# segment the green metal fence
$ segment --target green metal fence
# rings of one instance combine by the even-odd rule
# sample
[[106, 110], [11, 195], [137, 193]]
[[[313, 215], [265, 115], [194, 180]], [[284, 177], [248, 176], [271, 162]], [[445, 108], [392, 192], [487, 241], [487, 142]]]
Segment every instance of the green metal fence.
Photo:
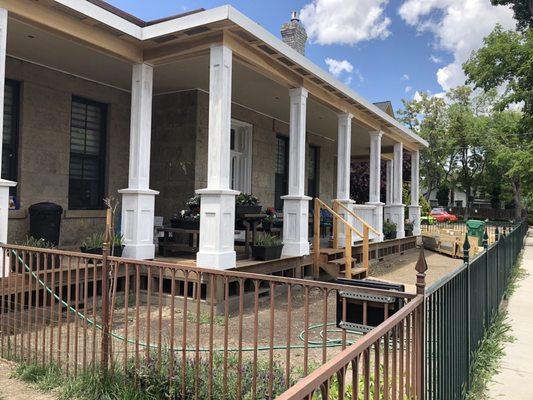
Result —
[[485, 331], [501, 302], [508, 286], [512, 267], [515, 263], [523, 246], [528, 227], [526, 221], [514, 227], [497, 232], [495, 243], [489, 246], [486, 240], [484, 244], [485, 250], [472, 260], [468, 259], [468, 249], [465, 249], [465, 258], [462, 266], [449, 275], [436, 282], [426, 290], [426, 395], [427, 400], [449, 400], [462, 399], [469, 384], [469, 374], [472, 355], [479, 345]]

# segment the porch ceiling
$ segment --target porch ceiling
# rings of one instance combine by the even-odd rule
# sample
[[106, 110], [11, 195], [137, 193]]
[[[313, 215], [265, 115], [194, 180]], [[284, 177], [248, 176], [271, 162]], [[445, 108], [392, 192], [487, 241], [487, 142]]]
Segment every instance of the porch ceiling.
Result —
[[[131, 64], [32, 25], [10, 18], [8, 36], [8, 55], [128, 91], [131, 87]], [[289, 122], [289, 98], [287, 88], [250, 68], [241, 62], [235, 56], [233, 79], [233, 98], [234, 102], [284, 122]], [[154, 95], [197, 88], [205, 91], [209, 90], [209, 60], [207, 54], [192, 58], [184, 59], [156, 66], [154, 76]], [[335, 112], [310, 98], [308, 102], [308, 119], [307, 124], [309, 133], [322, 136], [335, 141], [337, 137], [337, 117]], [[354, 118], [353, 123], [352, 155], [368, 155], [370, 146], [368, 128], [358, 124]], [[393, 146], [393, 141], [384, 135], [382, 146]]]

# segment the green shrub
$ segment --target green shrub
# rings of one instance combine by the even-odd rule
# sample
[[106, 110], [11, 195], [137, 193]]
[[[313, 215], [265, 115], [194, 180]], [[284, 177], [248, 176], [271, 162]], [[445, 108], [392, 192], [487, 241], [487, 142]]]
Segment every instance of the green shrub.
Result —
[[275, 247], [280, 246], [282, 245], [282, 241], [278, 236], [271, 234], [263, 234], [258, 237], [256, 241], [256, 246], [271, 247]]
[[40, 248], [51, 249], [56, 247], [53, 243], [49, 242], [42, 238], [36, 238], [32, 236], [26, 236], [24, 240], [18, 244], [29, 247]]

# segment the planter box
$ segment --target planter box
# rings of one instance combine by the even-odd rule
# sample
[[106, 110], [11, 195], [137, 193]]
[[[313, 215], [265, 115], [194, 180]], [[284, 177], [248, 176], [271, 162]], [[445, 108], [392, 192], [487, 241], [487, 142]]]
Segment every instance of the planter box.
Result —
[[[103, 253], [103, 249], [101, 248], [94, 248], [88, 249], [85, 247], [80, 247], [80, 251], [87, 254], [102, 255]], [[125, 246], [121, 246], [119, 247], [115, 247], [112, 256], [119, 257], [121, 257]]]
[[390, 233], [386, 235], [385, 234], [385, 239], [388, 240], [396, 239], [397, 237], [397, 232], [393, 232], [391, 233]]
[[260, 205], [236, 205], [235, 210], [235, 212], [236, 216], [240, 216], [246, 214], [258, 214], [261, 212], [262, 206]]
[[200, 225], [200, 221], [199, 220], [195, 221], [187, 220], [182, 220], [174, 219], [172, 220], [171, 221], [171, 227], [173, 228], [182, 229], [195, 230], [199, 230]]
[[259, 246], [252, 246], [252, 255], [254, 259], [259, 260], [266, 261], [270, 260], [279, 259], [281, 256], [283, 245], [278, 246], [269, 247]]
[[413, 230], [405, 230], [405, 235], [406, 237], [413, 236]]

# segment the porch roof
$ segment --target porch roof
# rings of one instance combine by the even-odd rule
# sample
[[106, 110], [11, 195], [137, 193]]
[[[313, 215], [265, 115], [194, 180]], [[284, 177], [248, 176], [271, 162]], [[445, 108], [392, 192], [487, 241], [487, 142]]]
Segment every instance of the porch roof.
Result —
[[[79, 40], [115, 57], [132, 62], [145, 62], [157, 65], [172, 63], [184, 57], [192, 57], [204, 54], [215, 40], [228, 41], [242, 51], [239, 55], [251, 68], [269, 72], [274, 79], [289, 87], [302, 86], [308, 89], [312, 98], [337, 112], [350, 112], [361, 125], [372, 130], [383, 130], [391, 139], [403, 142], [407, 149], [417, 149], [428, 146], [427, 142], [404, 126], [378, 106], [368, 101], [282, 41], [233, 7], [228, 5], [206, 10], [200, 10], [155, 21], [146, 22], [98, 0], [45, 0], [38, 5], [28, 0], [0, 0], [0, 6], [4, 7], [16, 18], [25, 23], [29, 20], [47, 28]], [[79, 25], [92, 31], [78, 30], [68, 23]], [[60, 13], [63, 20], [53, 19]], [[249, 62], [252, 57], [258, 62]], [[50, 16], [44, 14], [45, 8]]]

